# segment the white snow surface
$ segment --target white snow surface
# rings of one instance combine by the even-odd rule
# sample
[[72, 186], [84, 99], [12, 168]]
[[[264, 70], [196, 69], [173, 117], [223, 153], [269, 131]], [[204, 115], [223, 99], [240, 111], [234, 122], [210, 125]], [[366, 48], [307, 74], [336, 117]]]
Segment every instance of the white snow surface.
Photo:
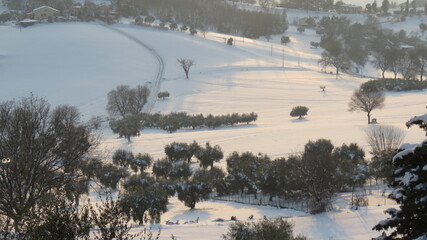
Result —
[[[280, 45], [280, 35], [272, 36], [271, 42], [236, 37], [236, 46], [227, 46], [224, 42], [228, 35], [208, 33], [205, 39], [202, 35], [192, 36], [179, 32], [163, 31], [124, 25], [114, 25], [119, 29], [146, 43], [165, 60], [165, 73], [161, 83], [161, 90], [170, 92], [170, 99], [157, 101], [152, 112], [186, 111], [191, 114], [219, 114], [256, 112], [259, 120], [254, 124], [214, 129], [183, 130], [170, 134], [160, 130], [146, 129], [129, 144], [110, 132], [107, 125], [101, 133], [103, 138], [101, 148], [109, 153], [120, 148], [149, 153], [156, 159], [164, 156], [164, 146], [174, 141], [191, 143], [194, 139], [201, 144], [208, 142], [222, 146], [226, 156], [235, 150], [265, 153], [274, 158], [301, 152], [308, 141], [322, 138], [331, 139], [334, 145], [355, 142], [369, 151], [363, 131], [367, 126], [365, 113], [348, 112], [348, 103], [352, 92], [368, 79], [342, 74], [336, 80], [334, 75], [320, 71], [317, 61], [322, 50], [310, 48], [310, 41], [319, 41], [319, 37], [310, 28], [300, 35], [292, 25], [287, 32], [292, 41], [286, 46]], [[123, 84], [133, 86], [153, 81], [157, 73], [157, 63], [149, 51], [116, 32], [94, 23], [55, 23], [38, 25], [22, 29], [11, 26], [0, 26], [0, 79], [2, 83], [0, 90], [0, 101], [15, 99], [33, 94], [45, 97], [52, 105], [67, 104], [78, 106], [86, 119], [93, 115], [105, 115], [107, 93], [118, 85]], [[256, 218], [280, 216], [289, 218], [295, 225], [295, 232], [305, 234], [311, 239], [368, 239], [380, 234], [371, 230], [376, 223], [387, 217], [382, 211], [395, 205], [391, 201], [381, 198], [369, 201], [370, 206], [357, 210], [348, 210], [348, 196], [337, 200], [340, 204], [334, 211], [313, 216], [291, 210], [254, 206], [218, 201], [208, 201], [197, 204], [195, 210], [191, 211], [175, 198], [171, 198], [168, 210], [162, 217], [162, 239], [169, 239], [172, 233], [180, 239], [216, 239], [227, 230], [227, 223], [216, 223], [211, 221], [217, 218], [230, 219], [231, 215], [243, 220], [252, 214]], [[409, 92], [387, 93], [385, 109], [372, 111], [380, 124], [392, 125], [405, 129], [407, 142], [418, 142], [424, 138], [424, 132], [416, 128], [406, 129], [405, 124], [409, 116], [415, 116], [425, 109], [426, 90]], [[177, 63], [176, 58], [192, 58], [197, 64], [190, 69], [190, 79], [186, 79], [182, 70]], [[310, 109], [305, 119], [299, 120], [288, 116], [295, 105], [305, 105]], [[164, 225], [166, 220], [194, 221], [198, 216], [199, 224]], [[366, 75], [377, 76], [378, 72], [367, 67]], [[326, 85], [326, 92], [321, 92], [320, 85]], [[225, 159], [217, 165], [225, 168]]]

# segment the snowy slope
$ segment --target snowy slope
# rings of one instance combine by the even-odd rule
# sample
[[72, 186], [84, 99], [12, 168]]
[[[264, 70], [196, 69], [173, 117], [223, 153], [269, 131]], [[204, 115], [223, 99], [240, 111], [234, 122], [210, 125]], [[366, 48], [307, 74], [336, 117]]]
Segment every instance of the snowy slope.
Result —
[[[171, 93], [170, 99], [156, 102], [153, 112], [186, 111], [190, 113], [219, 114], [253, 112], [258, 113], [259, 119], [255, 124], [215, 129], [183, 130], [170, 134], [157, 130], [147, 129], [130, 144], [105, 130], [101, 148], [113, 151], [121, 147], [129, 148], [136, 152], [147, 152], [156, 157], [162, 157], [164, 145], [177, 141], [191, 142], [195, 140], [201, 143], [208, 141], [221, 146], [227, 155], [235, 150], [242, 151], [262, 152], [274, 157], [284, 156], [301, 151], [309, 139], [328, 138], [336, 145], [344, 143], [356, 142], [368, 150], [363, 131], [367, 126], [365, 113], [348, 113], [348, 102], [352, 93], [365, 79], [342, 74], [339, 78], [321, 70], [317, 63], [321, 49], [311, 49], [309, 42], [319, 40], [312, 29], [300, 34], [292, 26], [287, 33], [293, 41], [286, 46], [279, 45], [280, 36], [274, 36], [271, 41], [236, 38], [236, 46], [227, 46], [224, 42], [225, 35], [210, 33], [205, 38], [178, 32], [162, 31], [131, 26], [117, 25], [115, 27], [133, 36], [151, 47], [165, 60], [165, 73], [161, 88]], [[41, 24], [23, 29], [0, 25], [0, 80], [3, 86], [0, 90], [0, 101], [26, 96], [31, 92], [47, 98], [53, 105], [62, 104], [77, 105], [87, 118], [95, 114], [105, 114], [106, 94], [120, 84], [136, 85], [151, 81], [156, 75], [156, 61], [150, 53], [134, 42], [116, 32], [94, 23]], [[196, 211], [190, 211], [175, 199], [171, 199], [170, 211], [163, 216], [163, 239], [168, 239], [171, 233], [181, 239], [217, 239], [226, 231], [227, 225], [211, 222], [217, 217], [228, 219], [234, 214], [243, 220], [253, 213], [256, 219], [265, 216], [288, 216], [294, 221], [296, 232], [306, 234], [312, 239], [366, 239], [377, 234], [369, 229], [378, 221], [386, 216], [381, 212], [388, 207], [377, 207], [374, 201], [371, 206], [357, 211], [352, 211], [341, 208], [332, 212], [314, 216], [309, 216], [299, 212], [215, 201], [208, 201], [197, 205]], [[405, 122], [413, 116], [422, 114], [425, 110], [427, 90], [403, 93], [387, 93], [386, 106], [383, 110], [376, 110], [372, 113], [379, 123], [397, 126], [405, 130], [407, 142], [419, 142], [425, 134], [417, 128], [406, 129]], [[186, 79], [176, 60], [178, 58], [193, 58], [197, 63], [190, 71], [190, 79]], [[297, 105], [304, 105], [310, 108], [308, 115], [303, 121], [289, 117], [290, 110]], [[194, 220], [200, 218], [199, 224], [164, 225], [165, 220]], [[376, 72], [367, 69], [366, 75], [376, 76]], [[320, 90], [319, 85], [326, 85], [326, 93]], [[224, 160], [220, 165], [225, 166]]]
[[108, 29], [96, 24], [85, 24], [71, 23], [67, 24], [55, 23], [36, 26], [22, 29], [10, 26], [0, 26], [2, 40], [0, 44], [0, 78], [5, 87], [0, 88], [1, 100], [9, 100], [17, 97], [28, 96], [30, 92], [45, 97], [51, 104], [69, 104], [78, 106], [83, 113], [87, 115], [105, 114], [106, 94], [120, 83], [133, 86], [140, 84], [142, 85], [147, 81], [152, 79], [156, 70], [156, 63], [151, 60], [150, 55], [145, 49]]

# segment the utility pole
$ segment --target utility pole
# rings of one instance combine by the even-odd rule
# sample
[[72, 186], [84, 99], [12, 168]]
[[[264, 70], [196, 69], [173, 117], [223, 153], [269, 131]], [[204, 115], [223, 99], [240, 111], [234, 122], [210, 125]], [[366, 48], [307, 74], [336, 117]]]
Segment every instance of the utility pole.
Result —
[[284, 47], [282, 50], [282, 67], [284, 67]]

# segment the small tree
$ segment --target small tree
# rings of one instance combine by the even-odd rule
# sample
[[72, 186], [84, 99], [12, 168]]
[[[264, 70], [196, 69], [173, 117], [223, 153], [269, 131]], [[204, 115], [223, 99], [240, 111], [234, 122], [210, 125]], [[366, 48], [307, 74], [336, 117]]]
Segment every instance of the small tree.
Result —
[[288, 36], [282, 36], [281, 39], [281, 44], [285, 44], [285, 45], [290, 42], [290, 37]]
[[227, 45], [228, 45], [232, 46], [233, 44], [233, 38], [230, 37], [227, 41]]
[[192, 66], [195, 65], [195, 61], [191, 59], [177, 59], [178, 62], [184, 71], [187, 79], [188, 79], [189, 71]]
[[303, 116], [307, 115], [307, 113], [309, 109], [305, 106], [297, 106], [295, 107], [294, 107], [290, 113], [290, 116], [295, 117], [299, 116], [299, 119], [302, 119]]
[[301, 26], [300, 25], [297, 29], [298, 32], [301, 33], [305, 32], [305, 28]]
[[182, 183], [177, 186], [178, 199], [183, 202], [184, 202], [185, 206], [189, 207], [191, 210], [195, 208], [196, 203], [204, 199], [208, 199], [209, 198], [209, 194], [212, 192], [212, 188], [210, 184], [203, 183], [201, 182], [192, 181], [188, 183]]
[[361, 88], [361, 89], [355, 91], [353, 95], [349, 104], [349, 111], [359, 111], [366, 112], [367, 114], [368, 120], [368, 124], [372, 123], [371, 122], [371, 112], [375, 109], [382, 109], [384, 106], [385, 97], [384, 93], [380, 90], [373, 88], [369, 88], [365, 89]]
[[158, 98], [164, 99], [169, 97], [170, 95], [168, 91], [163, 91], [165, 92], [159, 92], [158, 94]]
[[423, 36], [424, 36], [424, 34], [427, 29], [427, 24], [423, 23], [422, 22], [419, 26], [419, 27], [422, 32]]
[[174, 31], [175, 30], [178, 28], [177, 24], [175, 22], [171, 22], [169, 25], [169, 28]]
[[127, 139], [129, 143], [130, 141], [131, 143], [131, 137], [138, 136], [140, 135], [140, 132], [143, 128], [143, 124], [140, 115], [133, 114], [135, 115], [130, 115], [122, 119], [118, 120], [113, 120], [109, 122], [111, 130], [112, 128], [113, 133], [115, 133], [119, 134], [119, 137], [123, 137]]
[[214, 162], [220, 161], [223, 157], [223, 153], [219, 145], [215, 145], [214, 147], [210, 146], [209, 142], [207, 142], [205, 148], [200, 148], [198, 152], [194, 155], [198, 158], [200, 162], [200, 166], [204, 168], [205, 170], [209, 165], [212, 169]]

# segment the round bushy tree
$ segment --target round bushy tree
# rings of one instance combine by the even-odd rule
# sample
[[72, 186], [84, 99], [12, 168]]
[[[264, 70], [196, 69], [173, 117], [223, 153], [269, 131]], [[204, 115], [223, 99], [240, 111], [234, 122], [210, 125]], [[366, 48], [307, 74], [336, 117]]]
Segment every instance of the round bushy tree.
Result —
[[294, 107], [290, 113], [290, 116], [295, 117], [299, 116], [299, 119], [302, 119], [303, 116], [307, 115], [307, 113], [309, 109], [305, 106], [297, 106], [295, 107]]
[[119, 149], [115, 151], [112, 158], [114, 164], [124, 167], [128, 167], [134, 159], [134, 156], [132, 152], [127, 150], [121, 149]]

